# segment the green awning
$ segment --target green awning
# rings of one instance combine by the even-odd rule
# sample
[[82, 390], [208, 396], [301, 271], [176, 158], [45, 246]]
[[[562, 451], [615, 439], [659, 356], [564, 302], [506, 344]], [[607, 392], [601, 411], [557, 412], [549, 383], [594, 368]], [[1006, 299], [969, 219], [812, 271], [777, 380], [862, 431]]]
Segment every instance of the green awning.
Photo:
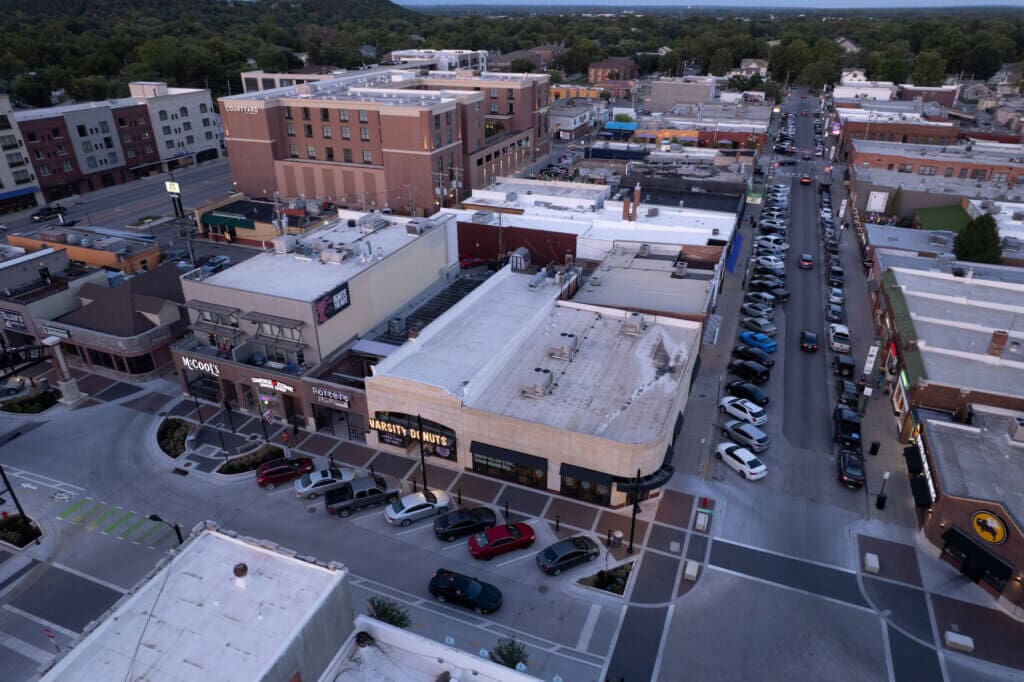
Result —
[[251, 220], [233, 216], [221, 215], [211, 212], [202, 215], [201, 220], [202, 224], [209, 226], [222, 226], [254, 230], [256, 224]]

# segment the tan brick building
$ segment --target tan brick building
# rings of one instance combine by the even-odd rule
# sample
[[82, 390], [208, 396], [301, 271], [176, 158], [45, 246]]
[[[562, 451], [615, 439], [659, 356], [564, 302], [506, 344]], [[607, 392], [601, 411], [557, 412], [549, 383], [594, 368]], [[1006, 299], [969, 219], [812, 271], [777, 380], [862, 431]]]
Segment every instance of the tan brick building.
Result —
[[[1001, 183], [1009, 189], [1019, 184], [1024, 177], [1024, 146], [1017, 144], [1006, 144], [976, 141], [961, 145], [941, 143], [927, 144], [851, 139], [849, 159], [850, 165], [859, 168], [874, 168], [929, 177], [933, 176]], [[923, 139], [936, 139], [933, 135]]]
[[616, 80], [631, 80], [639, 77], [639, 71], [637, 65], [630, 57], [613, 57], [592, 63], [588, 67], [588, 82], [593, 83]]

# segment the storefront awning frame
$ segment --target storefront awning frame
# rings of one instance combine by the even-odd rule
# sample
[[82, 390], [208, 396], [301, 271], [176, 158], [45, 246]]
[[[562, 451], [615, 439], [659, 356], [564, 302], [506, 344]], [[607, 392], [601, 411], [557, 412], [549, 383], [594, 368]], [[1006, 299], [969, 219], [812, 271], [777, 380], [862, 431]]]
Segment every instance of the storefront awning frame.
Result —
[[528, 454], [477, 441], [472, 441], [469, 452], [508, 461], [518, 466], [523, 466], [535, 469], [547, 469], [548, 463], [547, 459]]

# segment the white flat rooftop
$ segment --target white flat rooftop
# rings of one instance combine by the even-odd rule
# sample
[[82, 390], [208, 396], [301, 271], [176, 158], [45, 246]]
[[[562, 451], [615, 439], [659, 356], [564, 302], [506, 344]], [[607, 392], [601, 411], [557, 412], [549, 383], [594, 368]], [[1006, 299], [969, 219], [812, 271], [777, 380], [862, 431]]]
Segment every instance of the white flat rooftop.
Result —
[[[42, 678], [47, 681], [142, 680], [149, 682], [180, 682], [187, 679], [211, 680], [260, 680], [324, 598], [341, 586], [347, 572], [343, 568], [320, 566], [213, 531], [204, 531], [181, 548], [182, 552], [107, 615], [98, 627], [77, 644]], [[232, 572], [237, 563], [247, 564], [248, 574], [240, 582]]]
[[[361, 226], [349, 227], [348, 218], [361, 218], [365, 214], [358, 212], [342, 212], [343, 217], [301, 237], [299, 244], [318, 250], [325, 247], [336, 249], [343, 247], [353, 252], [340, 263], [323, 264], [315, 253], [311, 256], [297, 250], [288, 254], [264, 253], [236, 264], [202, 280], [206, 284], [295, 300], [311, 302], [401, 249], [415, 241], [417, 237], [408, 234], [406, 228], [409, 219], [396, 216], [380, 216], [379, 220], [386, 221], [388, 225], [370, 234], [363, 234]], [[373, 259], [361, 258], [362, 248], [372, 249]]]
[[[637, 336], [621, 333], [626, 312], [557, 300], [560, 288], [549, 280], [535, 289], [530, 288], [531, 275], [513, 273], [507, 267], [423, 330], [418, 339], [410, 341], [375, 367], [375, 377], [394, 377], [435, 386], [462, 400], [467, 407], [624, 443], [645, 443], [660, 437], [686, 370], [702, 329], [700, 323], [664, 318], [653, 324], [648, 318]], [[545, 373], [537, 368], [550, 370], [553, 387], [542, 397], [527, 397], [522, 389], [544, 381]], [[572, 337], [580, 344], [571, 361], [550, 357], [549, 350], [569, 344]]]

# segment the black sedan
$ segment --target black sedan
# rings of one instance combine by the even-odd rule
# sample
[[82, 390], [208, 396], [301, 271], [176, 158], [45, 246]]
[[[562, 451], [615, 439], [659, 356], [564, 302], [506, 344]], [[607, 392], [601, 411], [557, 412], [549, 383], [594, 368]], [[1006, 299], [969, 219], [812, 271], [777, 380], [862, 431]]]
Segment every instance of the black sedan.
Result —
[[41, 222], [62, 215], [66, 212], [65, 208], [59, 205], [55, 205], [51, 206], [43, 206], [31, 215], [31, 219], [35, 222]]
[[863, 486], [865, 482], [864, 460], [861, 454], [854, 450], [845, 448], [840, 450], [837, 461], [838, 475], [838, 480], [844, 485], [851, 488], [859, 488]]
[[770, 399], [764, 394], [762, 390], [753, 384], [738, 380], [728, 382], [726, 389], [727, 393], [737, 397], [746, 399], [762, 407], [766, 406]]
[[855, 409], [859, 406], [859, 394], [857, 386], [854, 382], [848, 379], [838, 378], [836, 381], [836, 387], [838, 402], [840, 404]]
[[542, 571], [550, 575], [558, 575], [563, 571], [587, 561], [593, 561], [599, 556], [600, 550], [597, 544], [588, 537], [580, 535], [567, 538], [547, 547], [536, 555], [537, 564]]
[[745, 360], [751, 360], [770, 368], [774, 366], [775, 362], [768, 353], [756, 347], [740, 344], [735, 347], [732, 351], [733, 357]]
[[748, 291], [770, 291], [774, 289], [782, 287], [785, 284], [777, 278], [773, 277], [769, 278], [765, 277], [759, 277], [749, 281], [747, 287]]
[[844, 316], [842, 307], [832, 304], [827, 304], [825, 310], [825, 316], [827, 321], [831, 323], [842, 323], [844, 320]]
[[788, 301], [790, 297], [790, 292], [786, 289], [782, 287], [777, 287], [779, 288], [774, 288], [768, 291], [771, 295], [775, 297], [777, 301], [782, 302]]
[[482, 508], [461, 509], [444, 514], [436, 518], [434, 522], [434, 532], [438, 538], [450, 542], [482, 531], [492, 527], [496, 524], [496, 517], [493, 510], [481, 507]]
[[446, 569], [438, 569], [433, 575], [428, 588], [430, 593], [441, 602], [452, 602], [472, 609], [479, 614], [491, 613], [499, 609], [502, 604], [502, 594], [497, 587], [462, 574]]
[[803, 351], [813, 353], [818, 351], [818, 341], [817, 334], [809, 330], [801, 330], [800, 339], [801, 350]]

